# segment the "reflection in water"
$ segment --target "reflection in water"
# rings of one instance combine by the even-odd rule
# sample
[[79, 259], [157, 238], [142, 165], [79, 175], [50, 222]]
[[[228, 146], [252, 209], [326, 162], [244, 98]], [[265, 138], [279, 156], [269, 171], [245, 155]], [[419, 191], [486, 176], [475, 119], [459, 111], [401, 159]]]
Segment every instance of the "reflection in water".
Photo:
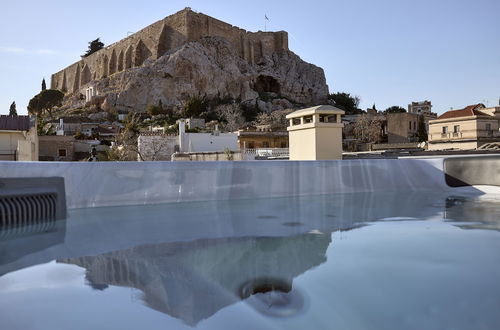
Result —
[[[6, 229], [0, 231], [0, 265], [8, 264], [30, 254], [64, 242], [66, 231], [66, 220], [56, 220], [50, 219], [46, 221], [41, 221], [35, 224], [20, 226], [16, 226]], [[11, 271], [8, 269], [0, 269], [0, 276]]]
[[445, 205], [444, 219], [449, 221], [464, 222], [463, 224], [457, 224], [457, 226], [463, 229], [487, 229], [500, 231], [500, 204], [498, 200], [488, 200], [473, 198], [469, 198], [461, 196], [450, 196], [446, 198]]
[[[304, 234], [291, 237], [277, 238], [238, 238], [203, 240], [188, 242], [145, 245], [126, 250], [113, 252], [100, 255], [66, 259], [59, 259], [58, 262], [78, 265], [87, 269], [86, 277], [88, 284], [94, 288], [101, 289], [109, 285], [137, 288], [143, 292], [143, 300], [147, 306], [180, 319], [190, 325], [195, 325], [201, 320], [209, 317], [224, 307], [239, 301], [242, 288], [252, 283], [258, 285], [250, 290], [264, 291], [266, 285], [273, 285], [271, 280], [263, 282], [263, 279], [275, 279], [290, 291], [293, 286], [293, 278], [326, 261], [326, 251], [331, 241], [331, 234]], [[296, 308], [294, 301], [288, 305]], [[250, 296], [249, 291], [242, 299]]]
[[[145, 304], [151, 308], [179, 319], [190, 325], [195, 325], [227, 306], [243, 301], [265, 315], [284, 316], [302, 313], [307, 306], [306, 302], [312, 295], [294, 284], [297, 276], [326, 262], [326, 252], [331, 240], [331, 232], [349, 230], [380, 219], [397, 221], [404, 220], [449, 219], [462, 228], [474, 228], [499, 229], [500, 204], [479, 199], [428, 194], [372, 193], [298, 197], [292, 198], [162, 205], [158, 206], [80, 210], [73, 212], [71, 220], [40, 234], [33, 230], [14, 237], [5, 233], [0, 245], [0, 275], [19, 269], [56, 259], [61, 263], [77, 265], [86, 269], [86, 283], [95, 290], [106, 290], [111, 285], [138, 289]], [[332, 283], [325, 281], [325, 290]], [[336, 268], [333, 273], [343, 271]], [[342, 247], [342, 241], [335, 248]]]

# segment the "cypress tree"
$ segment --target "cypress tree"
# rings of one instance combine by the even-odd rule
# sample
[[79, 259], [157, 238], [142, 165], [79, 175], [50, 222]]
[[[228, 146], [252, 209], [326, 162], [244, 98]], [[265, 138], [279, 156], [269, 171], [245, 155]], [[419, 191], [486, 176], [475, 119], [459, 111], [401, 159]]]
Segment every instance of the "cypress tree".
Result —
[[41, 90], [43, 91], [46, 90], [46, 83], [44, 78], [43, 78], [41, 86]]
[[17, 116], [16, 104], [14, 100], [10, 106], [9, 113], [10, 116]]

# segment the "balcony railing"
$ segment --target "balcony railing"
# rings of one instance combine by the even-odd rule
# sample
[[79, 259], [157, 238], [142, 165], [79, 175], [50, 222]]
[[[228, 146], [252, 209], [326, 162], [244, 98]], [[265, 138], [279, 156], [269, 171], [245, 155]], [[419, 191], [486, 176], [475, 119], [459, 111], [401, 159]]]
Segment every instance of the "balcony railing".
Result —
[[267, 158], [278, 158], [289, 157], [289, 149], [287, 148], [263, 148], [251, 149], [247, 148], [242, 150], [243, 155], [245, 160], [251, 160]]

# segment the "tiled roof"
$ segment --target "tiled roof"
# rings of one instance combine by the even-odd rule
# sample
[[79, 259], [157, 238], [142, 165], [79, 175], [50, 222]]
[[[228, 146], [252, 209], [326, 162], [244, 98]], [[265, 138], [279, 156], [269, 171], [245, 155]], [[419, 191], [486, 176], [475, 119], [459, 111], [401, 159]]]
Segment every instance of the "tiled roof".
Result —
[[439, 116], [437, 119], [448, 119], [462, 117], [488, 115], [478, 110], [486, 107], [482, 104], [476, 104], [474, 105], [470, 105], [464, 108], [465, 109], [454, 110], [448, 111]]
[[30, 128], [30, 119], [28, 115], [8, 116], [10, 115], [0, 115], [0, 130], [9, 130], [28, 131]]
[[100, 134], [115, 134], [119, 133], [119, 129], [120, 130], [118, 126], [110, 125], [99, 125], [97, 129], [97, 132]]

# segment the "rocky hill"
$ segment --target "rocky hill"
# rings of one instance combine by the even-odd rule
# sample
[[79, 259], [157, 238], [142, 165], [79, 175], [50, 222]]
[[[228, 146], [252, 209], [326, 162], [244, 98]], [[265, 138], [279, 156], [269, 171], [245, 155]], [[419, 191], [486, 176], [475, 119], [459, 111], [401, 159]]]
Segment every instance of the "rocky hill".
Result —
[[196, 41], [192, 41], [172, 50], [155, 60], [147, 59], [141, 66], [128, 69], [90, 83], [100, 92], [92, 104], [85, 101], [85, 97], [79, 93], [70, 93], [66, 95], [64, 105], [60, 110], [59, 114], [69, 115], [73, 112], [87, 115], [91, 108], [109, 112], [146, 112], [148, 105], [157, 104], [160, 100], [164, 107], [181, 114], [187, 101], [193, 97], [207, 100], [222, 99], [230, 99], [239, 104], [253, 105], [260, 111], [270, 111], [319, 104], [327, 101], [328, 90], [323, 69], [305, 62], [290, 50], [283, 50], [261, 58], [257, 64], [251, 64], [239, 56], [228, 41], [221, 37], [205, 37]]

